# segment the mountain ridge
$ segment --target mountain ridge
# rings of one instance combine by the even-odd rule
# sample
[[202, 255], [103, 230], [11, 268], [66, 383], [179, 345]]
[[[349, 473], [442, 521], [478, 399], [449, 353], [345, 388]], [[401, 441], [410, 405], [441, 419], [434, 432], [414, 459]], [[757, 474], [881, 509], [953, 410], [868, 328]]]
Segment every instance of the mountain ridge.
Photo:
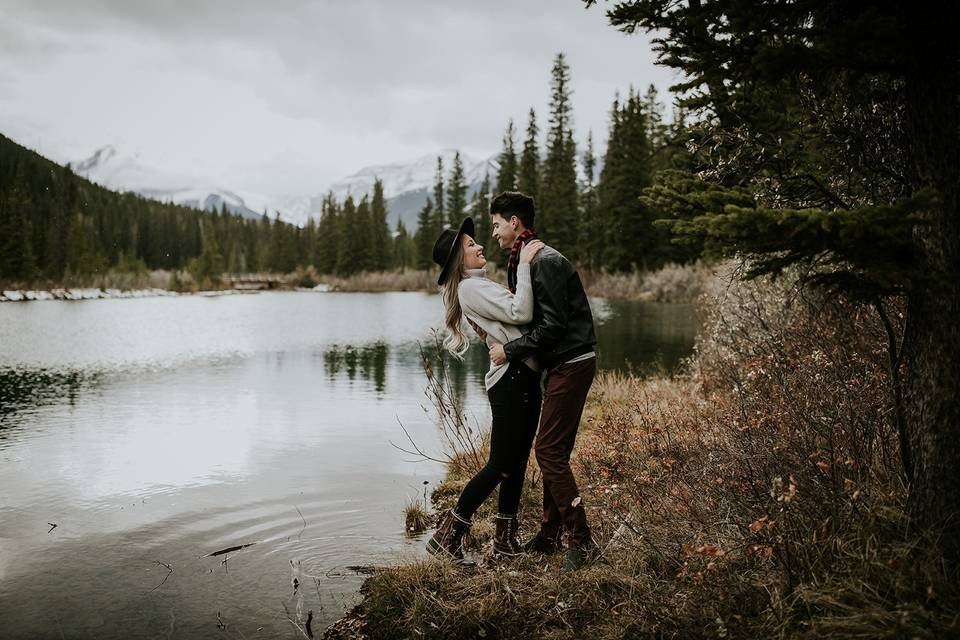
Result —
[[[103, 145], [86, 158], [69, 163], [74, 172], [102, 186], [119, 191], [130, 191], [149, 198], [205, 210], [220, 209], [225, 206], [229, 211], [250, 218], [259, 218], [265, 210], [272, 214], [278, 213], [283, 220], [302, 226], [310, 220], [319, 218], [323, 198], [330, 192], [341, 203], [350, 195], [356, 200], [372, 195], [374, 182], [378, 177], [383, 181], [390, 228], [394, 229], [400, 219], [411, 232], [415, 228], [417, 215], [432, 192], [438, 156], [443, 160], [445, 181], [449, 176], [456, 150], [444, 149], [437, 153], [425, 154], [410, 160], [370, 165], [336, 181], [323, 191], [308, 195], [283, 195], [270, 197], [212, 184], [208, 181], [155, 168], [143, 162], [138, 154], [124, 154], [113, 145]], [[493, 181], [500, 167], [495, 155], [480, 160], [461, 153], [468, 199], [473, 197], [487, 174]]]

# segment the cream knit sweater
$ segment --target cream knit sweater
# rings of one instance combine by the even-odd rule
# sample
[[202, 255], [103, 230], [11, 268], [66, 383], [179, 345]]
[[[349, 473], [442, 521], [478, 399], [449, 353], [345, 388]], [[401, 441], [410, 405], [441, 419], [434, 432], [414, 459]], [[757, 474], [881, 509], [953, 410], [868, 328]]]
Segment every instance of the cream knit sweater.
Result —
[[[532, 319], [534, 302], [530, 268], [530, 264], [519, 264], [517, 272], [517, 285], [515, 295], [501, 285], [486, 278], [484, 269], [466, 270], [466, 276], [459, 286], [458, 297], [464, 316], [475, 323], [487, 333], [486, 344], [488, 348], [497, 343], [505, 343], [522, 336]], [[485, 384], [487, 391], [503, 376], [509, 364], [495, 365], [491, 362], [491, 366], [485, 377]], [[523, 361], [533, 369], [539, 371], [539, 367], [533, 357]]]

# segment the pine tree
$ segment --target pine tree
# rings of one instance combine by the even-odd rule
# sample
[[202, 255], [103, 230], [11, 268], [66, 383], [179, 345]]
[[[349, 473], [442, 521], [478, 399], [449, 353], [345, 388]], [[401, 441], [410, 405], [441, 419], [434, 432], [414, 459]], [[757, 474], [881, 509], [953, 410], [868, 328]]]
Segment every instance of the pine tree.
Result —
[[604, 244], [600, 248], [604, 267], [614, 270], [627, 271], [636, 268], [651, 268], [657, 266], [662, 258], [657, 249], [667, 244], [663, 230], [652, 225], [656, 215], [640, 201], [645, 188], [652, 184], [651, 149], [647, 134], [647, 124], [640, 97], [631, 88], [628, 99], [621, 105], [615, 100], [607, 152], [597, 191], [598, 204], [604, 218], [602, 227], [605, 231]]
[[374, 267], [374, 246], [372, 214], [369, 197], [365, 194], [358, 205], [355, 213], [354, 232], [348, 240], [355, 266], [355, 272], [371, 271]]
[[371, 219], [372, 261], [372, 269], [380, 271], [387, 270], [392, 263], [391, 253], [393, 246], [390, 236], [390, 232], [387, 222], [388, 213], [383, 190], [383, 183], [378, 177], [375, 181], [371, 206]]
[[213, 224], [202, 219], [197, 221], [203, 244], [203, 250], [200, 256], [193, 260], [189, 268], [194, 279], [201, 288], [210, 285], [215, 287], [219, 285], [224, 269], [223, 259]]
[[428, 269], [433, 265], [432, 254], [433, 246], [439, 234], [434, 231], [435, 227], [435, 220], [434, 209], [432, 200], [428, 197], [425, 204], [421, 209], [418, 215], [418, 227], [415, 235], [416, 251], [416, 264], [419, 269]]
[[532, 107], [529, 112], [529, 118], [517, 176], [517, 190], [534, 198], [536, 204], [539, 210], [540, 180], [540, 160], [538, 136], [539, 132], [536, 121], [535, 111]]
[[492, 262], [498, 262], [501, 257], [501, 252], [496, 242], [492, 237], [491, 219], [489, 215], [490, 187], [490, 176], [486, 174], [479, 189], [475, 195], [471, 207], [471, 214], [475, 223], [475, 240], [484, 246], [484, 252], [487, 259]]
[[577, 245], [577, 222], [578, 198], [576, 164], [576, 150], [572, 129], [572, 108], [570, 100], [570, 71], [562, 52], [556, 56], [552, 70], [550, 114], [546, 153], [543, 165], [540, 192], [540, 203], [537, 209], [537, 229], [555, 248], [573, 258], [577, 258], [579, 253]]
[[433, 227], [439, 232], [448, 221], [445, 214], [444, 181], [444, 169], [442, 156], [438, 156], [435, 177], [433, 193]]
[[518, 161], [515, 149], [515, 133], [513, 120], [510, 118], [503, 140], [503, 148], [499, 156], [499, 169], [496, 181], [496, 186], [495, 190], [497, 194], [507, 191], [513, 191], [517, 189], [517, 181]]
[[659, 101], [657, 88], [651, 83], [642, 99], [642, 107], [645, 115], [647, 130], [647, 138], [651, 146], [655, 151], [660, 149], [665, 146], [667, 130], [663, 123], [662, 106]]
[[357, 208], [352, 195], [348, 195], [343, 204], [340, 215], [339, 235], [341, 239], [337, 247], [336, 274], [342, 276], [348, 276], [358, 271], [356, 260], [357, 248], [358, 243], [355, 237], [360, 231], [357, 226]]
[[584, 172], [584, 182], [582, 186], [580, 197], [580, 214], [578, 218], [578, 243], [581, 248], [580, 259], [584, 261], [592, 268], [599, 266], [597, 242], [604, 240], [599, 232], [603, 229], [597, 218], [598, 209], [595, 177], [596, 159], [593, 142], [592, 131], [588, 131], [586, 149], [583, 155], [582, 164]]
[[318, 242], [316, 267], [320, 273], [331, 274], [336, 273], [337, 265], [337, 250], [341, 241], [339, 233], [339, 221], [337, 204], [333, 193], [330, 192], [324, 196], [321, 207], [321, 216], [318, 231]]
[[457, 228], [461, 223], [465, 215], [467, 186], [465, 180], [463, 166], [459, 151], [456, 151], [453, 161], [453, 164], [447, 185], [447, 206], [446, 208], [447, 220], [451, 227]]
[[416, 267], [416, 246], [415, 241], [408, 232], [402, 220], [398, 220], [397, 226], [393, 238], [393, 251], [392, 255], [393, 261], [392, 268], [402, 270]]

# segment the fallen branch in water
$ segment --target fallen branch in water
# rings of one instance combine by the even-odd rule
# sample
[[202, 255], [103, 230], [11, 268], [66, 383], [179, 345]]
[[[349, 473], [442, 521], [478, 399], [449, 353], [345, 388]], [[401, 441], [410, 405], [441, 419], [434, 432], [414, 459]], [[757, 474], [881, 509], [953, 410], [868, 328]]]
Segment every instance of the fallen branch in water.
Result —
[[298, 534], [298, 540], [300, 540], [300, 538], [307, 525], [306, 521], [302, 513], [297, 505], [294, 505], [303, 522], [303, 526], [299, 533]]
[[[287, 607], [285, 603], [281, 603], [284, 609], [287, 620], [305, 637], [309, 640], [313, 638], [311, 629], [309, 636], [304, 630], [301, 626], [290, 617], [289, 609]], [[312, 621], [312, 610], [311, 610], [308, 618], [308, 622]]]
[[374, 575], [380, 573], [389, 569], [390, 568], [385, 566], [365, 565], [350, 565], [345, 567], [347, 569], [363, 575]]
[[161, 582], [147, 593], [150, 593], [156, 590], [162, 586], [167, 580], [174, 570], [172, 568], [170, 564], [165, 563], [155, 560], [154, 562], [156, 565], [165, 567], [168, 571], [168, 572]]
[[214, 557], [225, 554], [244, 549], [251, 546], [258, 544], [255, 542], [253, 543], [248, 543], [230, 547], [213, 552], [201, 557]]

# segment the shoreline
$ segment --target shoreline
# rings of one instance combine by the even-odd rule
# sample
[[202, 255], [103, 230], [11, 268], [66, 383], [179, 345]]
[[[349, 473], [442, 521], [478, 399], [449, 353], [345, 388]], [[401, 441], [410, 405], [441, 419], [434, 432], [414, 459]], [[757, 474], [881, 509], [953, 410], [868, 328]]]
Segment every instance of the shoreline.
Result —
[[245, 294], [253, 294], [265, 291], [291, 291], [324, 293], [332, 290], [323, 284], [313, 288], [251, 289], [236, 289], [180, 291], [158, 288], [126, 289], [86, 287], [64, 288], [57, 288], [46, 290], [28, 290], [18, 289], [0, 290], [0, 302], [26, 302], [55, 300], [60, 301], [77, 301], [107, 299], [119, 299], [192, 296], [211, 297]]
[[[0, 302], [19, 302], [53, 300], [79, 300], [166, 297], [185, 295], [217, 296], [266, 291], [338, 292], [353, 293], [410, 292], [437, 293], [434, 271], [412, 270], [389, 272], [365, 272], [346, 277], [319, 274], [309, 269], [288, 274], [269, 274], [247, 279], [242, 274], [224, 274], [223, 281], [227, 286], [220, 289], [171, 288], [157, 285], [171, 281], [171, 274], [159, 271], [138, 279], [117, 274], [104, 278], [99, 286], [49, 286], [43, 288], [0, 285]], [[652, 272], [614, 273], [593, 272], [586, 269], [579, 270], [589, 297], [647, 302], [694, 303], [715, 278], [720, 265], [706, 265], [698, 263], [690, 265], [669, 265]], [[503, 269], [493, 269], [488, 277], [502, 284]]]

